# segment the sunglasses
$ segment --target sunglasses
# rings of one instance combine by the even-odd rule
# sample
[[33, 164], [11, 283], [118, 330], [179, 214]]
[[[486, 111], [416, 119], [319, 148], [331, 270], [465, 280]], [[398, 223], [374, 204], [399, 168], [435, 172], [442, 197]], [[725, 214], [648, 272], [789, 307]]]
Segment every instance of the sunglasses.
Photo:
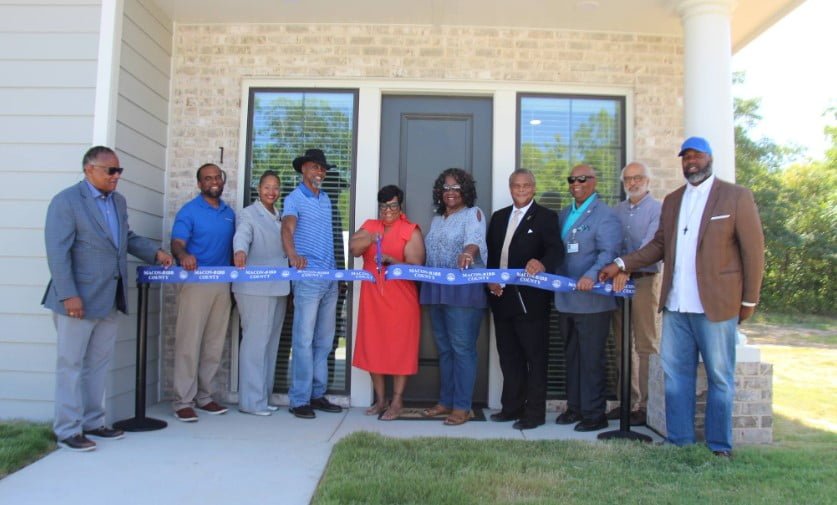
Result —
[[91, 164], [95, 167], [104, 169], [107, 173], [108, 175], [112, 176], [118, 174], [122, 174], [124, 170], [124, 168], [120, 167], [108, 167], [101, 165]]
[[576, 182], [582, 183], [586, 183], [588, 179], [595, 179], [595, 176], [589, 175], [583, 175], [579, 176], [569, 176], [567, 177], [567, 181], [570, 185]]
[[461, 191], [461, 185], [457, 184], [453, 184], [455, 185], [442, 185], [443, 191]]
[[391, 203], [379, 203], [378, 207], [380, 211], [391, 210], [399, 210], [401, 205], [397, 202], [393, 202]]

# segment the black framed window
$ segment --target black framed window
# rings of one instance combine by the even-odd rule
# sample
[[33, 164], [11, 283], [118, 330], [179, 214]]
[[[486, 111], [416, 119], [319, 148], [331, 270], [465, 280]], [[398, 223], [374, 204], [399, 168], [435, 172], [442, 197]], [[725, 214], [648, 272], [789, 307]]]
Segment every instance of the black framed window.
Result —
[[[347, 268], [347, 249], [348, 237], [352, 229], [351, 214], [355, 168], [357, 128], [357, 89], [317, 89], [251, 88], [249, 92], [246, 154], [244, 184], [248, 184], [244, 204], [248, 205], [258, 199], [258, 179], [267, 169], [279, 173], [281, 184], [281, 202], [301, 181], [300, 175], [293, 169], [292, 160], [311, 148], [318, 148], [324, 151], [329, 163], [338, 165], [328, 172], [322, 188], [330, 197], [333, 205], [333, 238], [337, 268]], [[350, 369], [347, 359], [350, 354], [351, 302], [351, 283], [347, 289], [341, 289], [336, 314], [336, 332], [333, 351], [329, 357], [329, 373], [328, 392], [332, 394], [348, 394]], [[285, 393], [289, 390], [293, 311], [293, 305], [290, 299], [280, 341], [274, 392]]]
[[[598, 174], [597, 192], [612, 207], [622, 198], [620, 172], [626, 161], [625, 97], [543, 94], [520, 94], [517, 98], [517, 167], [531, 169], [536, 176], [538, 202], [558, 212], [572, 202], [566, 180], [573, 166], [583, 163], [592, 165]], [[549, 359], [548, 364], [548, 399], [566, 399], [564, 340], [558, 330], [557, 312], [553, 310], [550, 315]], [[607, 375], [609, 392], [614, 395], [616, 385], [615, 347], [612, 334], [607, 343], [608, 365]]]

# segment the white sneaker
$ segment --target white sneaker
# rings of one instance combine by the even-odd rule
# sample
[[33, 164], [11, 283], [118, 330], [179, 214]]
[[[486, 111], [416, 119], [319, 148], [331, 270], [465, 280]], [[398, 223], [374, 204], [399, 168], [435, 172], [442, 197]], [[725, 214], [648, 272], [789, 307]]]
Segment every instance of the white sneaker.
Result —
[[259, 416], [268, 416], [272, 415], [272, 411], [267, 409], [264, 410], [252, 411], [247, 410], [243, 409], [238, 409], [241, 413]]

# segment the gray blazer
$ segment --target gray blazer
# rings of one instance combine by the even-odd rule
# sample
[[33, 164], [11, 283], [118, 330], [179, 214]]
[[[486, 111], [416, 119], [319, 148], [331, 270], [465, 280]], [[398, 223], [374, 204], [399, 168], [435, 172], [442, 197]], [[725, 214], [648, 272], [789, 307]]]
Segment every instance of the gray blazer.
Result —
[[[267, 211], [261, 202], [257, 201], [241, 211], [237, 217], [237, 225], [233, 240], [233, 251], [244, 251], [247, 255], [247, 265], [252, 265], [282, 267], [288, 267], [288, 260], [284, 250], [281, 235], [281, 222], [278, 214], [274, 216]], [[285, 296], [289, 294], [290, 288], [290, 283], [286, 281], [263, 281], [261, 282], [240, 282], [232, 284], [232, 292], [241, 294], [271, 296]]]
[[149, 263], [154, 263], [160, 246], [152, 240], [134, 234], [129, 228], [126, 200], [119, 192], [113, 192], [113, 198], [117, 212], [120, 239], [118, 248], [114, 243], [105, 219], [95, 201], [85, 180], [58, 193], [48, 206], [45, 228], [45, 238], [47, 258], [51, 278], [41, 303], [58, 314], [66, 315], [63, 300], [76, 296], [82, 297], [86, 319], [96, 319], [106, 317], [113, 308], [117, 295], [118, 279], [122, 279], [122, 299], [127, 300], [125, 289], [127, 285], [127, 252]]
[[[622, 240], [622, 228], [617, 214], [598, 197], [574, 224], [563, 243], [565, 252], [564, 260], [557, 269], [557, 274], [577, 280], [584, 276], [597, 281], [598, 271], [618, 256]], [[560, 293], [555, 292], [555, 307], [562, 312], [578, 314], [604, 312], [616, 309], [617, 305], [614, 297], [585, 292]], [[572, 241], [572, 229], [576, 229], [575, 240], [578, 244], [578, 252], [567, 253], [567, 244]], [[559, 215], [559, 229], [563, 229], [563, 225], [572, 207], [567, 207]]]

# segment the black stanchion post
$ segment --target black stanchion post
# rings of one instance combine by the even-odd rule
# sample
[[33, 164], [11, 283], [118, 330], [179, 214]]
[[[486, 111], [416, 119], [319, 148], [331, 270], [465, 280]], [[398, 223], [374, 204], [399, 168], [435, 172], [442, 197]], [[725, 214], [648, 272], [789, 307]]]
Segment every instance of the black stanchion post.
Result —
[[601, 440], [616, 439], [623, 439], [652, 442], [649, 436], [631, 431], [630, 426], [631, 394], [631, 361], [632, 349], [631, 326], [631, 298], [626, 296], [623, 300], [622, 321], [622, 333], [620, 337], [622, 342], [621, 358], [620, 391], [620, 429], [601, 433], [596, 437]]
[[146, 417], [146, 390], [147, 328], [149, 283], [138, 283], [139, 291], [137, 321], [136, 374], [135, 397], [135, 417], [116, 422], [113, 426], [118, 429], [131, 432], [151, 431], [163, 429], [168, 425], [165, 421]]

